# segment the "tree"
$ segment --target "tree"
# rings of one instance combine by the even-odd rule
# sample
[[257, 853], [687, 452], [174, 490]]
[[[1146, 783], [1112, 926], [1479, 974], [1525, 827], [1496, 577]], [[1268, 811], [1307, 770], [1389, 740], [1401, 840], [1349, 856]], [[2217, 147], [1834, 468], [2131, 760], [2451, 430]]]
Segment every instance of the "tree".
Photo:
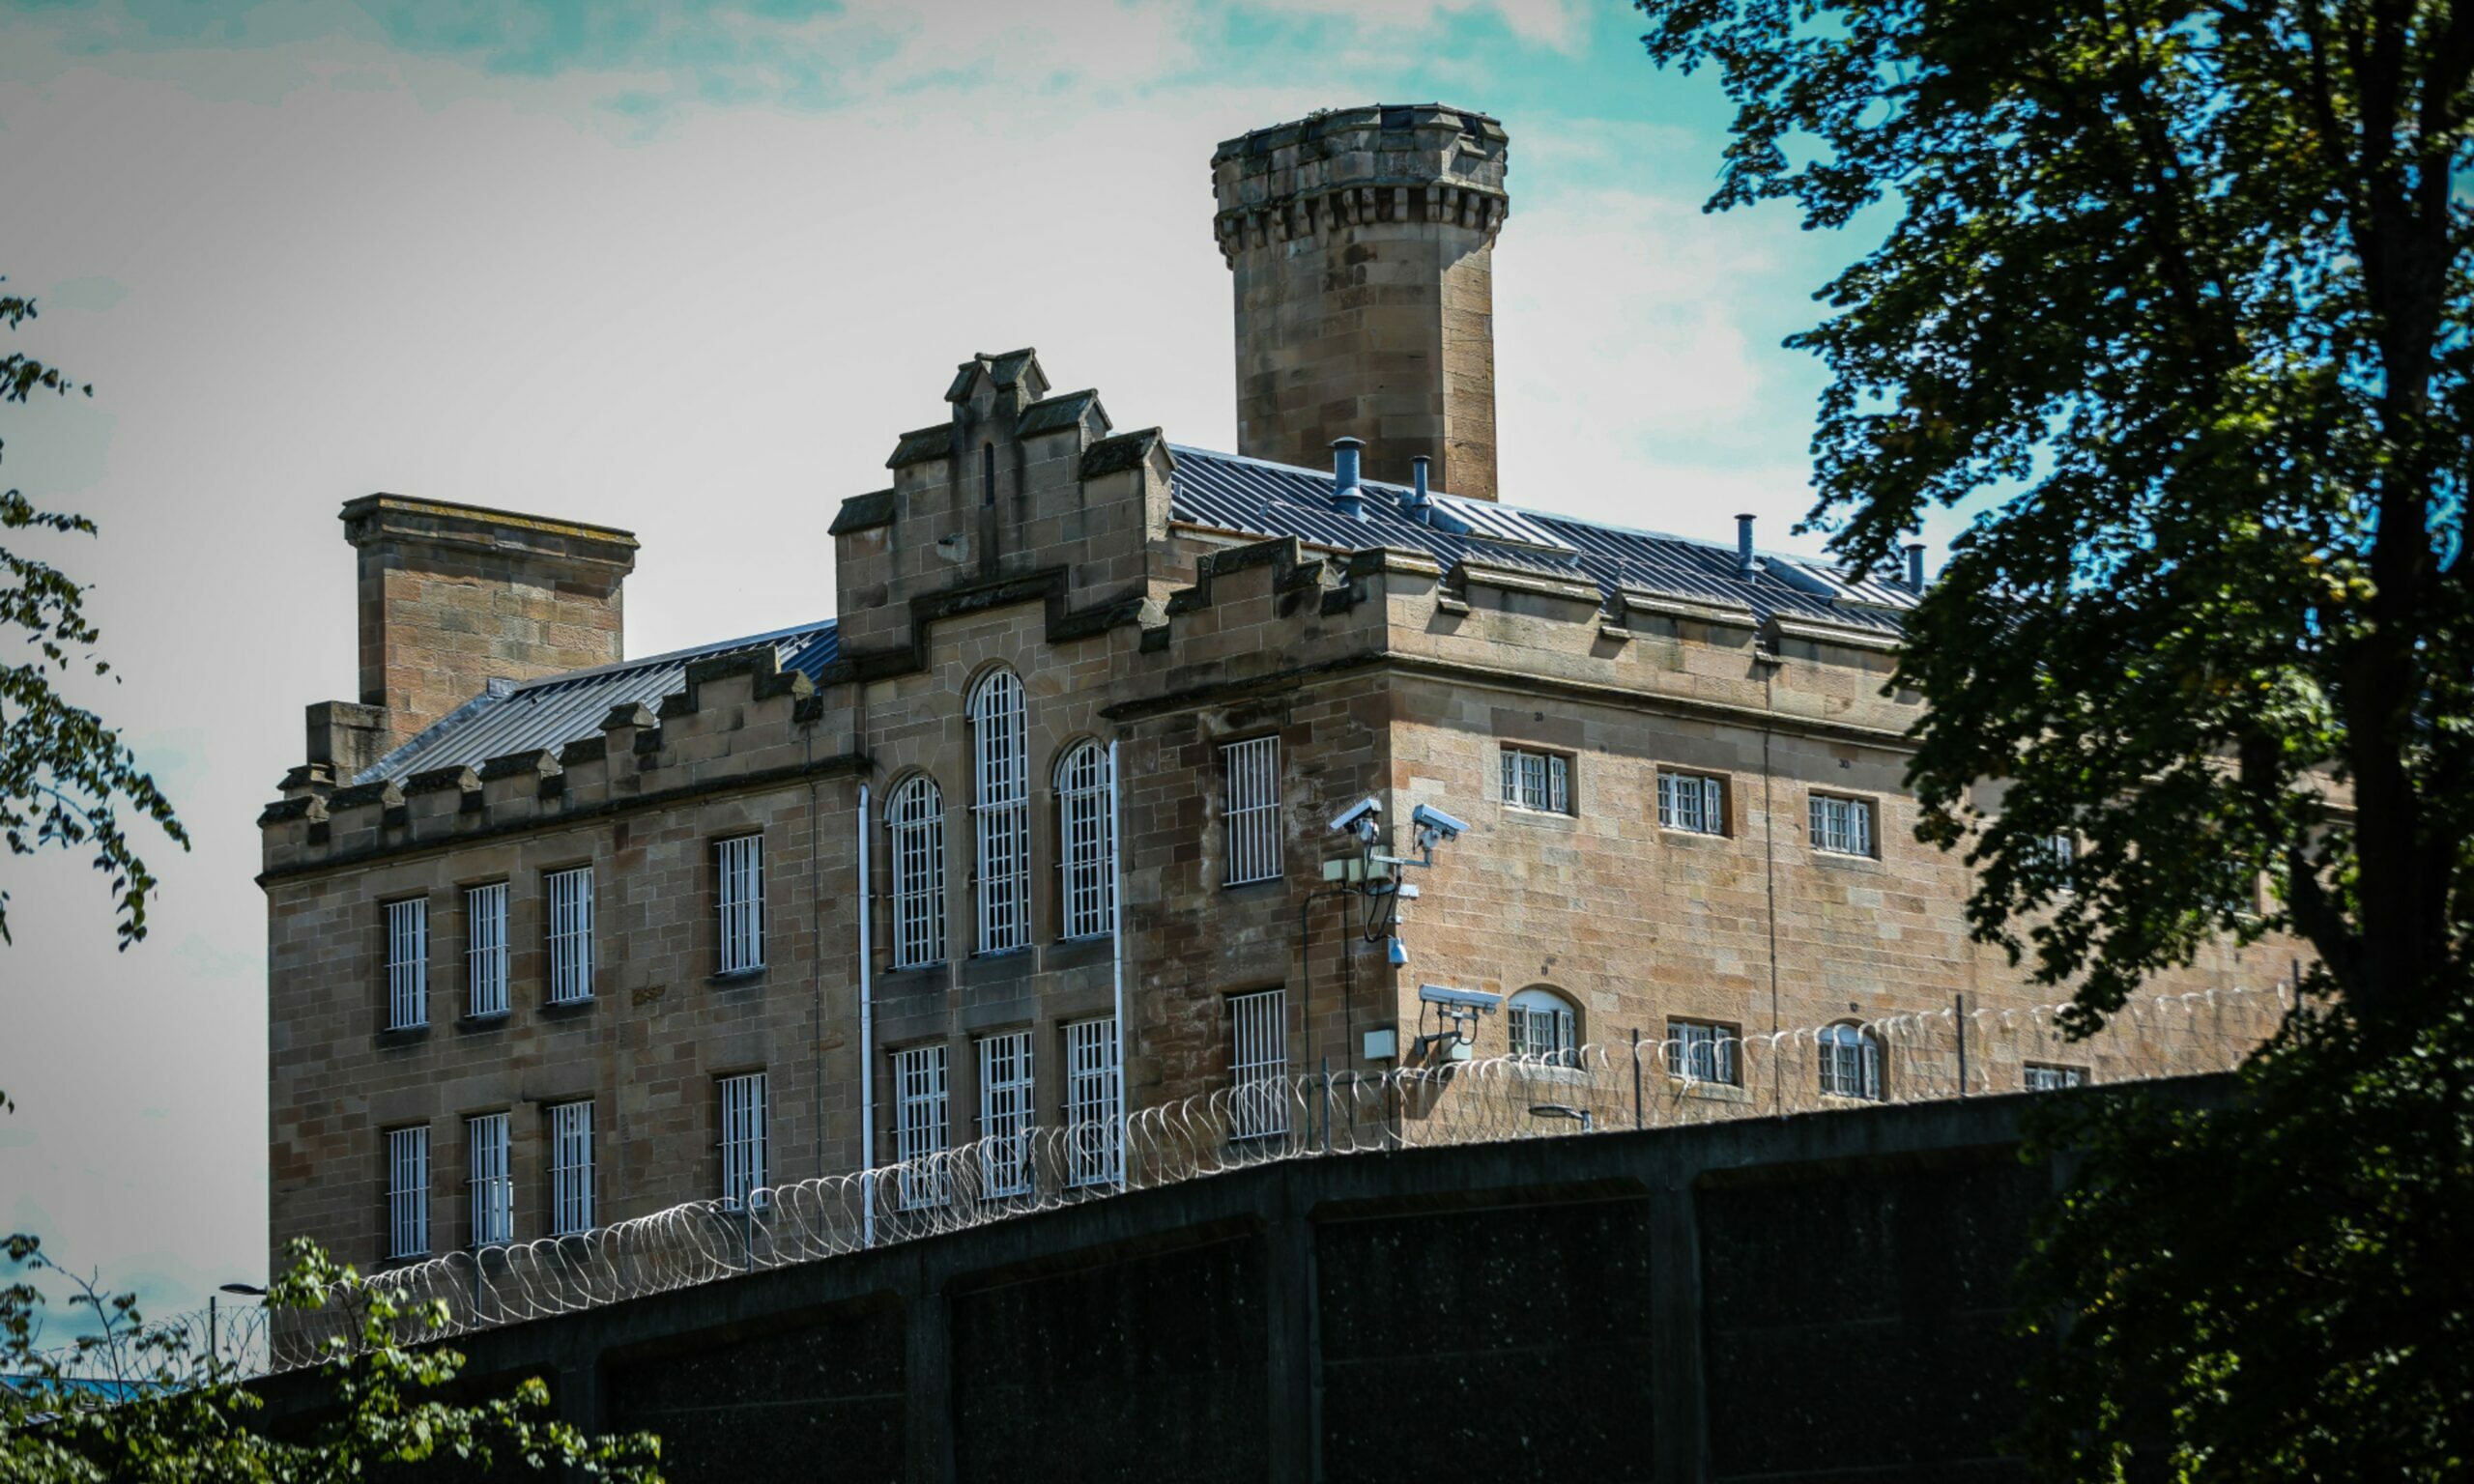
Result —
[[[157, 881], [122, 823], [124, 808], [153, 821], [186, 850], [189, 840], [171, 805], [116, 731], [95, 713], [70, 701], [57, 680], [77, 667], [90, 667], [94, 676], [111, 676], [110, 667], [95, 654], [100, 632], [84, 612], [85, 586], [36, 556], [0, 545], [0, 642], [17, 630], [31, 656], [0, 667], [0, 834], [14, 856], [47, 847], [91, 849], [94, 868], [107, 875], [118, 900], [120, 944], [124, 949], [146, 934], [146, 905]], [[24, 405], [37, 393], [92, 395], [92, 387], [35, 356], [13, 349], [0, 358], [0, 405]], [[0, 490], [0, 534], [26, 531], [95, 535], [98, 528], [85, 516], [41, 509], [17, 489]], [[0, 319], [13, 333], [38, 315], [33, 299], [0, 293]], [[8, 894], [0, 890], [0, 942], [9, 941]]]
[[[2474, 142], [2474, 6], [2395, 1], [1640, 0], [1654, 62], [1714, 71], [1737, 109], [1712, 210], [1784, 199], [1814, 228], [1885, 225], [1881, 241], [1826, 287], [1827, 319], [1792, 340], [1830, 369], [1815, 440], [1816, 527], [1851, 563], [1879, 564], [1933, 506], [1980, 505], [1910, 623], [1896, 681], [1925, 698], [1912, 770], [1928, 838], [1977, 867], [1971, 927], [2075, 995], [2070, 1027], [2083, 1034], [2214, 933], [2296, 932], [2316, 951], [2307, 1010], [2250, 1070], [2236, 1106], [2210, 1114], [2119, 1100], [2067, 1131], [2096, 1152], [2043, 1240], [2034, 1277], [2072, 1321], [2037, 1396], [2036, 1454], [2060, 1476], [2091, 1477], [2157, 1452], [2194, 1477], [2341, 1476], [2373, 1459], [2386, 1476], [2430, 1475], [2466, 1458], [2465, 1285], [2422, 1264], [2470, 1229], [2461, 1195], [2474, 1135], [2465, 1019], [2474, 922], [2474, 565], [2464, 544], [2474, 392], [2468, 207], [2453, 190]], [[2381, 1307], [2344, 1288], [2301, 1313], [2269, 1314], [2271, 1270], [2419, 1283], [2420, 1308]], [[2198, 1337], [2161, 1371], [2133, 1355], [2160, 1311]], [[2355, 1422], [2408, 1417], [2452, 1395], [2455, 1417], [2376, 1441]], [[2317, 1389], [2346, 1394], [2344, 1409], [2273, 1408]], [[2284, 1158], [2308, 1195], [2290, 1201], [2270, 1159]], [[2361, 1261], [2370, 1239], [2395, 1267]]]
[[[93, 1308], [101, 1326], [65, 1356], [35, 1347], [41, 1295], [23, 1280], [0, 1290], [0, 1375], [15, 1379], [0, 1384], [0, 1484], [341, 1484], [375, 1477], [491, 1476], [568, 1470], [566, 1476], [655, 1484], [658, 1442], [648, 1435], [595, 1439], [547, 1416], [549, 1394], [537, 1379], [526, 1379], [509, 1397], [466, 1406], [443, 1399], [464, 1362], [454, 1351], [407, 1345], [444, 1320], [443, 1312], [408, 1311], [382, 1288], [357, 1284], [351, 1270], [335, 1268], [312, 1243], [298, 1241], [293, 1270], [273, 1286], [267, 1300], [274, 1312], [319, 1308], [349, 1291], [364, 1296], [356, 1348], [339, 1342], [318, 1371], [333, 1406], [280, 1435], [255, 1426], [262, 1400], [240, 1384], [229, 1361], [196, 1352], [185, 1328], [145, 1326], [129, 1296], [107, 1297], [90, 1280], [76, 1281], [77, 1298]], [[8, 1255], [24, 1269], [55, 1268], [30, 1238], [10, 1238]]]

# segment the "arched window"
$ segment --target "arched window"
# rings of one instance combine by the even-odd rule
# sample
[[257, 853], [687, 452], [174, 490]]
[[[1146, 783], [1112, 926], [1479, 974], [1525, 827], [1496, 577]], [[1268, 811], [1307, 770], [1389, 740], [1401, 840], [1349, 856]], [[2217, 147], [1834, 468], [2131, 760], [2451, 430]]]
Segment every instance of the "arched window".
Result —
[[1021, 681], [1011, 671], [999, 669], [986, 675], [972, 693], [969, 709], [976, 765], [974, 812], [978, 856], [977, 896], [980, 954], [993, 954], [1025, 947], [1029, 941], [1027, 738]]
[[1825, 1028], [1818, 1037], [1820, 1091], [1825, 1095], [1882, 1101], [1881, 1045], [1871, 1032], [1854, 1023], [1839, 1023]]
[[1514, 993], [1507, 1007], [1508, 1045], [1511, 1055], [1539, 1059], [1558, 1066], [1577, 1066], [1576, 1013], [1570, 1003], [1552, 989], [1534, 987]]
[[1056, 767], [1060, 863], [1063, 879], [1063, 915], [1061, 936], [1068, 939], [1106, 935], [1113, 927], [1113, 826], [1108, 755], [1098, 742], [1087, 739], [1067, 750]]
[[895, 968], [915, 968], [942, 961], [946, 956], [944, 899], [944, 824], [941, 792], [934, 781], [924, 775], [911, 778], [890, 796], [886, 819], [891, 847], [894, 956]]

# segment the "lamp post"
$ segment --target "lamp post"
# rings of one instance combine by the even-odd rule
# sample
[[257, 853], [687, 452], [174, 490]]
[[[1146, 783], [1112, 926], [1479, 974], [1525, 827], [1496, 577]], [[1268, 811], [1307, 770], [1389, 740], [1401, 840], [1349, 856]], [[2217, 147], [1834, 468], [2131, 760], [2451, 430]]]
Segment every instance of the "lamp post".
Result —
[[[209, 1308], [208, 1352], [211, 1371], [216, 1366], [218, 1356], [219, 1318], [217, 1297], [214, 1294], [209, 1295]], [[263, 1287], [233, 1281], [219, 1285], [218, 1293], [242, 1297], [266, 1298], [267, 1290]]]

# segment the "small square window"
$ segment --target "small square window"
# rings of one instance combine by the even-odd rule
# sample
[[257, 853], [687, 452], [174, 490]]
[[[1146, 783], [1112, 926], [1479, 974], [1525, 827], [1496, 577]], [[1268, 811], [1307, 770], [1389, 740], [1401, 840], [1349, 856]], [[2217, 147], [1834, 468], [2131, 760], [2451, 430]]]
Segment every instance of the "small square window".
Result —
[[1823, 853], [1869, 857], [1873, 855], [1875, 837], [1873, 805], [1870, 800], [1815, 793], [1809, 800], [1809, 837], [1812, 849]]
[[1507, 807], [1533, 812], [1563, 813], [1572, 813], [1569, 784], [1570, 760], [1563, 756], [1506, 746], [1501, 751], [1501, 800]]
[[1722, 835], [1726, 833], [1726, 813], [1723, 783], [1717, 777], [1661, 769], [1657, 776], [1658, 821], [1660, 828], [1689, 833]]
[[2068, 1065], [2028, 1063], [2024, 1068], [2024, 1087], [2029, 1091], [2055, 1091], [2086, 1086], [2089, 1080], [2086, 1068]]
[[1667, 1050], [1670, 1073], [1689, 1080], [1732, 1086], [1740, 1084], [1737, 1049], [1740, 1042], [1740, 1031], [1734, 1026], [1671, 1018], [1667, 1023]]

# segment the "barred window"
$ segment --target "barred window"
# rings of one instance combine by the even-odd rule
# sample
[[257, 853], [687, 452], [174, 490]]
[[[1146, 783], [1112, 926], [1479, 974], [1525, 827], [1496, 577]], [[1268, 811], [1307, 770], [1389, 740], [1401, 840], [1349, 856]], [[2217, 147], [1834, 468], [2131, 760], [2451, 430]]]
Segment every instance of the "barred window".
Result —
[[508, 888], [503, 881], [467, 890], [468, 1014], [475, 1018], [503, 1015], [508, 1013]]
[[980, 1126], [984, 1192], [989, 1199], [1023, 1195], [1032, 1189], [1031, 1138], [1033, 1104], [1032, 1046], [1029, 1032], [1016, 1032], [982, 1038], [978, 1042], [980, 1084]]
[[722, 1201], [735, 1210], [752, 1202], [761, 1207], [766, 1181], [766, 1075], [761, 1072], [719, 1077], [722, 1175]]
[[512, 1241], [512, 1194], [509, 1114], [502, 1112], [468, 1118], [468, 1200], [471, 1221], [471, 1242], [475, 1247], [503, 1244]]
[[897, 789], [890, 800], [887, 816], [893, 882], [894, 966], [899, 969], [923, 967], [942, 961], [946, 957], [944, 894], [944, 824], [940, 791], [932, 779], [916, 775]]
[[1276, 1136], [1286, 1132], [1288, 1126], [1288, 1060], [1284, 988], [1231, 996], [1229, 1001], [1232, 1022], [1232, 1072], [1231, 1137], [1241, 1139]]
[[1510, 1054], [1562, 1066], [1577, 1066], [1576, 1014], [1570, 1003], [1550, 989], [1529, 987], [1513, 995], [1506, 1007], [1508, 1044]]
[[391, 1030], [417, 1028], [427, 1024], [427, 899], [417, 898], [386, 903], [388, 1013], [387, 1027]]
[[1809, 799], [1809, 837], [1812, 849], [1828, 853], [1870, 857], [1874, 850], [1873, 807], [1869, 800], [1815, 793]]
[[1736, 1027], [1672, 1018], [1666, 1023], [1671, 1072], [1690, 1080], [1733, 1086], [1740, 1083], [1737, 1051], [1740, 1039]]
[[2088, 1080], [2086, 1070], [2082, 1067], [2053, 1064], [2027, 1063], [2024, 1069], [2024, 1088], [2029, 1091], [2055, 1091], [2086, 1086]]
[[762, 921], [763, 888], [762, 835], [755, 834], [719, 841], [716, 847], [720, 930], [719, 972], [727, 974], [753, 970], [763, 966]]
[[546, 877], [548, 915], [549, 1002], [555, 1004], [580, 1003], [592, 997], [593, 955], [593, 872], [590, 866], [549, 872]]
[[1568, 780], [1569, 759], [1562, 756], [1504, 746], [1501, 755], [1501, 800], [1508, 806], [1528, 811], [1566, 813], [1571, 812]]
[[389, 1130], [386, 1136], [388, 1173], [388, 1258], [394, 1260], [421, 1257], [429, 1252], [429, 1130], [425, 1126]]
[[1060, 851], [1064, 905], [1061, 936], [1069, 939], [1101, 936], [1113, 930], [1113, 780], [1106, 751], [1097, 741], [1085, 740], [1071, 748], [1060, 760], [1056, 773]]
[[997, 670], [984, 677], [972, 695], [969, 708], [976, 764], [974, 810], [978, 853], [977, 896], [980, 954], [995, 954], [1019, 949], [1029, 944], [1029, 850], [1026, 720], [1021, 682], [1011, 671]]
[[1880, 1043], [1870, 1032], [1850, 1022], [1825, 1027], [1818, 1039], [1820, 1090], [1824, 1095], [1883, 1101]]
[[2046, 837], [2042, 846], [2050, 864], [2061, 878], [2056, 885], [2057, 895], [2067, 896], [2074, 894], [2075, 888], [2069, 877], [2076, 859], [2076, 842], [2072, 834], [2058, 833]]
[[897, 1202], [905, 1210], [942, 1205], [949, 1197], [945, 1162], [935, 1157], [947, 1148], [947, 1048], [942, 1042], [898, 1050], [893, 1054], [896, 1096], [896, 1155], [900, 1169]]
[[1225, 745], [1221, 749], [1223, 766], [1227, 857], [1226, 886], [1234, 886], [1280, 877], [1283, 872], [1279, 768], [1279, 746], [1277, 737], [1262, 737]]
[[1722, 781], [1716, 777], [1660, 770], [1656, 778], [1658, 823], [1661, 828], [1692, 833], [1718, 835], [1727, 832]]
[[594, 1223], [593, 1103], [589, 1099], [553, 1105], [548, 1109], [550, 1127], [551, 1236], [578, 1235], [590, 1231]]
[[1067, 1182], [1074, 1186], [1110, 1183], [1120, 1179], [1121, 1163], [1117, 1108], [1120, 1070], [1117, 1020], [1112, 1016], [1068, 1024], [1065, 1028], [1067, 1064], [1065, 1109], [1068, 1127]]

